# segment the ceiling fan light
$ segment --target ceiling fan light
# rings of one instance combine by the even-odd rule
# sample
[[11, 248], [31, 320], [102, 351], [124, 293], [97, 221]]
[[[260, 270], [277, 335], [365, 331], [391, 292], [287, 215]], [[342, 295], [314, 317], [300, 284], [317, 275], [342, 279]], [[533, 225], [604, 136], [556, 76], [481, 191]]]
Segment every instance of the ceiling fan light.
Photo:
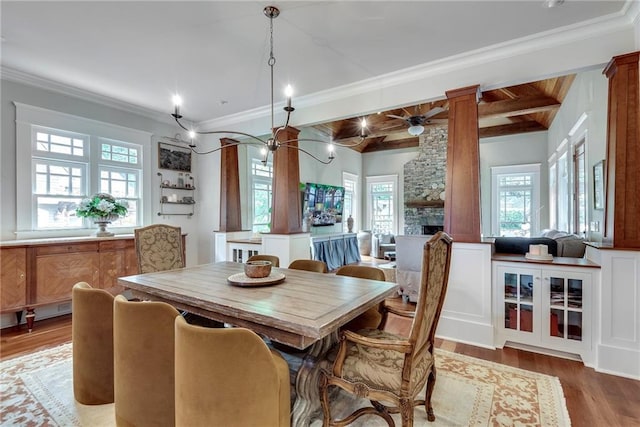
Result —
[[420, 125], [413, 125], [408, 128], [408, 133], [413, 136], [417, 136], [421, 135], [424, 131], [424, 126]]

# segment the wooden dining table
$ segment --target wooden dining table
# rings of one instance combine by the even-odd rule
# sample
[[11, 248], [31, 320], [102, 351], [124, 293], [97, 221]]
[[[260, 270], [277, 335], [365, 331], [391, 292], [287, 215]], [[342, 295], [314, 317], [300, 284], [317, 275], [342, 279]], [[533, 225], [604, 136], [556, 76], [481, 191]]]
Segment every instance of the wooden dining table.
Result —
[[281, 268], [273, 268], [272, 276], [284, 275], [284, 282], [263, 286], [259, 286], [236, 279], [232, 285], [227, 279], [243, 272], [243, 264], [232, 262], [219, 262], [174, 270], [123, 277], [118, 279], [119, 284], [131, 290], [133, 296], [145, 300], [163, 301], [179, 309], [234, 326], [248, 328], [266, 338], [304, 351], [304, 356], [295, 380], [296, 399], [292, 410], [292, 426], [308, 426], [319, 407], [318, 384], [319, 371], [325, 361], [324, 356], [337, 343], [339, 327], [396, 293], [397, 285], [393, 283]]

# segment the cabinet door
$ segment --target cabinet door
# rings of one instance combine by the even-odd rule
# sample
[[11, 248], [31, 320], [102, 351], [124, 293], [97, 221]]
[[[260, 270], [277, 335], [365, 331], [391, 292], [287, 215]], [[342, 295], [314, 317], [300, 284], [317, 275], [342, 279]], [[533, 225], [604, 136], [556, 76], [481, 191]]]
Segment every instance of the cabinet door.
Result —
[[125, 289], [117, 283], [119, 277], [137, 274], [137, 262], [134, 243], [133, 239], [129, 240], [117, 240], [105, 242], [101, 242], [100, 247], [100, 287], [115, 295], [120, 293]]
[[543, 309], [543, 338], [546, 342], [553, 343], [555, 347], [580, 347], [584, 344], [589, 344], [590, 340], [589, 322], [591, 285], [591, 276], [580, 272], [562, 271], [551, 271], [543, 270], [544, 286], [542, 305]]
[[100, 266], [99, 252], [94, 252], [76, 252], [37, 256], [36, 259], [36, 304], [64, 301], [71, 299], [71, 289], [77, 282], [84, 281], [95, 287], [99, 282], [100, 276], [99, 272]]
[[26, 248], [3, 248], [0, 253], [1, 264], [0, 309], [3, 311], [9, 311], [12, 309], [21, 310], [26, 304]]
[[500, 318], [505, 322], [501, 325], [506, 330], [522, 332], [529, 334], [538, 333], [535, 320], [537, 316], [535, 314], [538, 310], [536, 296], [540, 280], [540, 272], [537, 270], [503, 267], [498, 267], [498, 309], [501, 315]]

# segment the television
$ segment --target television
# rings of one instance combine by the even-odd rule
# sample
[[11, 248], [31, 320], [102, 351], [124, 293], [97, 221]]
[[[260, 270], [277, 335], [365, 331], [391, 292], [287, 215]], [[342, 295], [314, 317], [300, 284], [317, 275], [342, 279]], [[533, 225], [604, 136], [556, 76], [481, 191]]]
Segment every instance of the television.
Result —
[[304, 185], [303, 208], [303, 218], [310, 219], [311, 226], [331, 226], [342, 222], [342, 217], [344, 198], [344, 187], [314, 183], [307, 183]]

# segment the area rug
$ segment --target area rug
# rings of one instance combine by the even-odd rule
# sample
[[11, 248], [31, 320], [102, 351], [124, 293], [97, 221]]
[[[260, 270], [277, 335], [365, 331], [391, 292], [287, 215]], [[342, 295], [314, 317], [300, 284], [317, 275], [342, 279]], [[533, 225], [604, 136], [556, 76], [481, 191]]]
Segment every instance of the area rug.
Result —
[[[558, 378], [519, 369], [437, 349], [436, 358], [438, 376], [433, 398], [433, 403], [436, 420], [433, 424], [427, 421], [424, 407], [416, 407], [414, 425], [428, 427], [453, 426], [569, 426], [570, 422], [561, 386]], [[81, 405], [73, 399], [72, 372], [72, 348], [70, 343], [21, 357], [0, 362], [0, 425], [5, 426], [115, 426], [114, 404], [93, 406]], [[335, 414], [347, 413], [369, 402], [344, 395], [339, 395], [338, 402], [332, 407]], [[353, 426], [385, 426], [386, 422], [378, 417], [366, 416], [356, 421]], [[399, 415], [394, 415], [397, 425], [401, 425]], [[320, 420], [314, 420], [312, 427], [321, 425]]]

